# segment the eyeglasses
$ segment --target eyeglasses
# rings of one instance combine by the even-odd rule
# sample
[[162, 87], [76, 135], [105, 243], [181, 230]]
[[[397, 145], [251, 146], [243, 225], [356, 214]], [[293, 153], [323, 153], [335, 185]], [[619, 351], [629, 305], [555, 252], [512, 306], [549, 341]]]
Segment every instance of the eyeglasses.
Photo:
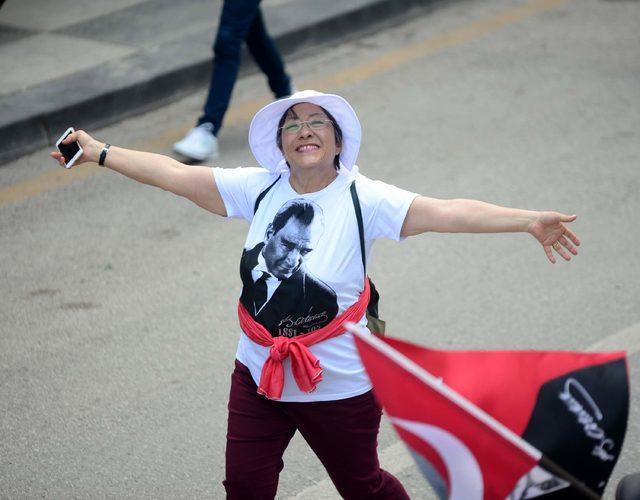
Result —
[[323, 120], [321, 119], [312, 119], [314, 120], [302, 121], [296, 121], [286, 124], [279, 129], [283, 130], [289, 134], [297, 134], [302, 128], [305, 124], [309, 126], [310, 129], [316, 130], [320, 130], [326, 128], [330, 124], [332, 124], [332, 121], [328, 119]]

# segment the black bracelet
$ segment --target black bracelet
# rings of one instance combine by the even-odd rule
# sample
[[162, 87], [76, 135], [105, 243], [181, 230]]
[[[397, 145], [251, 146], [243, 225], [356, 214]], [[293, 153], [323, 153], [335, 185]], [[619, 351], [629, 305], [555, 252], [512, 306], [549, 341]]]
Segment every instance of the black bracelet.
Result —
[[104, 162], [106, 158], [108, 152], [111, 145], [107, 143], [106, 143], [104, 147], [102, 149], [100, 154], [99, 159], [98, 165], [104, 167]]

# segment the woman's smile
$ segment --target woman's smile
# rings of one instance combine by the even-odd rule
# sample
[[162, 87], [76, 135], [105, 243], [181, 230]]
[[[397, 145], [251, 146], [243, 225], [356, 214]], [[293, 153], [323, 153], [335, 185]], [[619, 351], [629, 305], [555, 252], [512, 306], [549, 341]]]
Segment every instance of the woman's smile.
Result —
[[309, 144], [303, 144], [299, 146], [296, 148], [296, 152], [300, 152], [303, 153], [313, 151], [315, 151], [320, 148], [320, 146], [316, 144], [312, 143], [307, 143]]

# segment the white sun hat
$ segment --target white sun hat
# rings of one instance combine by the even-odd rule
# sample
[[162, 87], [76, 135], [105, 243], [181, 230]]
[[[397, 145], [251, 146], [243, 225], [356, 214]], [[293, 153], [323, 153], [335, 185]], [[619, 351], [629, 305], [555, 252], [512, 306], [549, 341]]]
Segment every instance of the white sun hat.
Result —
[[340, 161], [341, 167], [351, 170], [356, 161], [361, 141], [361, 128], [360, 123], [353, 109], [345, 99], [337, 95], [323, 93], [312, 90], [303, 90], [295, 93], [288, 97], [270, 103], [257, 112], [251, 123], [249, 131], [249, 142], [253, 155], [261, 166], [273, 172], [277, 172], [286, 167], [285, 159], [276, 142], [276, 129], [283, 114], [293, 105], [305, 102], [312, 103], [322, 107], [334, 117], [342, 131], [342, 147], [340, 155]]

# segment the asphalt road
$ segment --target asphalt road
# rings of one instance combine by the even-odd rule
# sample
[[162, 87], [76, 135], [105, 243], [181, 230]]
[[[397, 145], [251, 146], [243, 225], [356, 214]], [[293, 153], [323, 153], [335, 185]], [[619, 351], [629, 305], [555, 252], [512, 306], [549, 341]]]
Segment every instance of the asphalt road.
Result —
[[[640, 212], [640, 115], [639, 2], [631, 1], [574, 0], [447, 2], [426, 15], [336, 46], [324, 46], [296, 57], [289, 66], [298, 87], [335, 91], [350, 100], [363, 124], [363, 145], [358, 162], [363, 173], [430, 196], [448, 198], [475, 198], [510, 206], [578, 213], [573, 228], [583, 242], [578, 256], [569, 263], [548, 264], [542, 249], [527, 235], [422, 235], [398, 244], [381, 240], [374, 249], [370, 272], [382, 292], [382, 311], [391, 335], [441, 348], [627, 349], [629, 356], [632, 402], [625, 448], [612, 480], [637, 469], [640, 462], [639, 374], [640, 362], [640, 237], [635, 219]], [[234, 306], [241, 289], [237, 269], [247, 227], [244, 222], [223, 220], [171, 195], [94, 167], [61, 170], [42, 150], [0, 169], [0, 498], [224, 498], [222, 489], [226, 399], [238, 332]], [[205, 94], [200, 94], [93, 133], [102, 140], [132, 148], [163, 152], [192, 125]], [[249, 119], [269, 97], [261, 75], [240, 80], [221, 141], [221, 166], [255, 165], [245, 141]], [[286, 453], [278, 498], [336, 498], [321, 466], [298, 437]], [[386, 422], [380, 437], [381, 460], [406, 484], [412, 498], [433, 498]]]

